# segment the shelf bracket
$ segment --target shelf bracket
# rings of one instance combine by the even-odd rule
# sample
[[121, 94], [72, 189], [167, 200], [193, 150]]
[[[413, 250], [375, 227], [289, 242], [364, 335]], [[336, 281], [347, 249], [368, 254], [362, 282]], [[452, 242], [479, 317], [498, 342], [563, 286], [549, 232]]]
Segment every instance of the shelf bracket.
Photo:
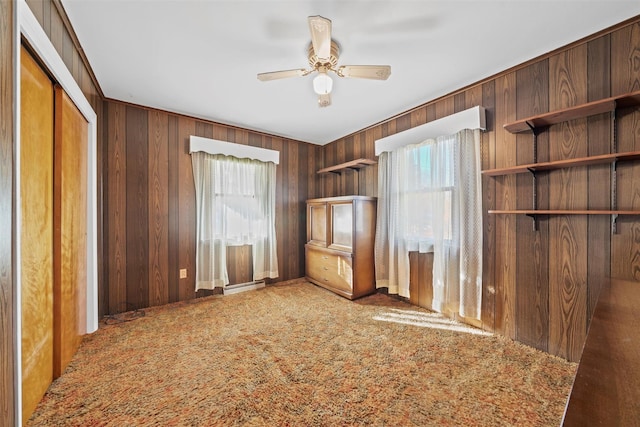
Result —
[[[532, 209], [537, 210], [538, 206], [537, 201], [537, 175], [535, 169], [531, 168], [527, 168], [530, 173], [531, 173], [532, 177]], [[537, 231], [537, 224], [535, 228], [533, 229]]]
[[616, 115], [616, 111], [615, 109], [610, 112], [611, 122], [611, 147], [612, 153], [616, 153], [618, 152], [617, 141], [617, 126]]
[[539, 127], [535, 127], [531, 122], [527, 121], [526, 123], [532, 132], [533, 138], [533, 163], [537, 163], [538, 161], [538, 136], [543, 130], [543, 128]]
[[[533, 163], [538, 163], [538, 135], [541, 133], [543, 129], [535, 127], [531, 122], [527, 121], [527, 125], [528, 125], [532, 132], [533, 138], [533, 145], [532, 149], [533, 153]], [[533, 209], [536, 210], [537, 208], [537, 176], [535, 170], [528, 168], [529, 171], [532, 175], [532, 201]], [[534, 217], [534, 231], [538, 231], [538, 222], [537, 217]]]
[[[611, 197], [611, 210], [617, 210], [617, 159], [611, 163], [611, 175], [610, 179], [611, 191], [610, 197]], [[617, 140], [617, 132], [616, 111], [614, 107], [610, 114], [611, 118], [611, 153], [618, 153]], [[613, 214], [611, 218], [611, 234], [617, 234], [617, 214]]]
[[539, 230], [538, 217], [538, 215], [530, 213], [525, 214], [531, 218], [532, 218], [533, 222], [533, 231], [536, 232]]
[[[617, 160], [614, 160], [611, 165], [611, 210], [618, 210], [617, 203]], [[616, 234], [617, 232], [616, 219], [617, 221], [617, 214], [613, 214], [612, 217], [612, 231], [611, 229], [612, 234]]]

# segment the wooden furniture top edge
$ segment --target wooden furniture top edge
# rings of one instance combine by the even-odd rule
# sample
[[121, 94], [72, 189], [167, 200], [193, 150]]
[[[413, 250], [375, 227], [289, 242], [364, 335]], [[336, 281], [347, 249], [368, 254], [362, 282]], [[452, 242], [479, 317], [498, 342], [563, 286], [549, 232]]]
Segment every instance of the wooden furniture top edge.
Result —
[[539, 209], [541, 210], [488, 210], [488, 214], [515, 214], [538, 215], [640, 215], [640, 210], [599, 210], [595, 209], [591, 210], [583, 209], [582, 210], [576, 209], [551, 209], [545, 210]]
[[615, 161], [624, 160], [636, 160], [640, 159], [640, 150], [630, 152], [606, 154], [586, 157], [546, 162], [521, 165], [496, 169], [485, 170], [481, 172], [485, 176], [496, 176], [538, 171], [546, 171], [570, 166], [572, 167], [611, 163]]
[[364, 167], [372, 165], [377, 163], [377, 161], [370, 159], [361, 158], [357, 159], [321, 169], [317, 171], [318, 174], [333, 173], [341, 173], [342, 171], [350, 169], [355, 170], [360, 169]]
[[605, 279], [598, 298], [572, 388], [564, 414], [562, 426], [604, 425], [630, 425], [635, 424], [640, 408], [640, 330], [637, 326], [637, 308], [640, 304], [640, 283], [635, 281], [612, 279]]
[[309, 199], [305, 201], [308, 203], [316, 203], [331, 202], [335, 202], [355, 200], [363, 200], [376, 201], [378, 198], [370, 196], [352, 195], [348, 195], [346, 196], [340, 196], [320, 198]]
[[504, 129], [511, 133], [517, 133], [529, 131], [533, 128], [545, 127], [565, 121], [576, 119], [612, 111], [618, 108], [622, 108], [640, 105], [640, 91], [628, 93], [583, 104], [533, 116], [513, 122], [504, 124]]
[[350, 258], [353, 258], [354, 252], [351, 250], [338, 249], [334, 247], [324, 245], [320, 245], [312, 243], [305, 243], [305, 249], [316, 250], [323, 252], [342, 256]]

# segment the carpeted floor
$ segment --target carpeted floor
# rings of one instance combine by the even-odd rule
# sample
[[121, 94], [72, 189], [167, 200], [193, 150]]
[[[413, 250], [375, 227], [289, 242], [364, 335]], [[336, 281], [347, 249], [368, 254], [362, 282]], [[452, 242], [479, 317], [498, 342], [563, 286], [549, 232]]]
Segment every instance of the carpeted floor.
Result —
[[227, 296], [217, 296], [145, 310], [143, 316], [132, 321], [102, 326], [97, 332], [85, 338], [81, 348], [63, 376], [54, 382], [28, 423], [34, 426], [213, 426], [217, 425], [280, 426], [366, 425], [393, 426], [559, 426], [577, 365], [500, 337], [485, 334], [379, 293], [353, 302], [303, 281]]

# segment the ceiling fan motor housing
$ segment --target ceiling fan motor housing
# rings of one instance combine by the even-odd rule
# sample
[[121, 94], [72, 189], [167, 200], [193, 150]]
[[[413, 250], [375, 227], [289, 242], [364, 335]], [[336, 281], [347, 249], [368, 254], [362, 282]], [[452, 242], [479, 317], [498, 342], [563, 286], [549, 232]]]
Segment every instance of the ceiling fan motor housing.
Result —
[[317, 71], [320, 67], [324, 67], [328, 70], [334, 71], [337, 66], [339, 57], [339, 46], [337, 42], [331, 39], [331, 52], [330, 57], [326, 60], [322, 60], [317, 57], [313, 48], [313, 46], [310, 42], [308, 49], [308, 56], [309, 64], [311, 68]]

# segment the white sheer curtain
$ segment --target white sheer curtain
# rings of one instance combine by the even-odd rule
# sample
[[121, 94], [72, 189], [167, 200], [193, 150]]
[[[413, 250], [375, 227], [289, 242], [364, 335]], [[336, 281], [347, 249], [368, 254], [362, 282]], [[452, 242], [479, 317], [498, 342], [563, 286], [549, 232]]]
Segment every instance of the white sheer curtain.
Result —
[[276, 167], [274, 163], [248, 159], [239, 159], [231, 156], [215, 155], [202, 152], [191, 152], [196, 194], [197, 224], [196, 269], [196, 290], [223, 287], [228, 284], [226, 253], [227, 246], [248, 244], [252, 246], [254, 280], [278, 277], [275, 226], [275, 197]]
[[388, 287], [389, 292], [409, 297], [409, 252], [434, 252], [432, 307], [437, 311], [458, 313], [466, 317], [480, 319], [482, 287], [482, 212], [480, 162], [480, 131], [467, 129], [453, 135], [440, 137], [379, 154], [378, 208], [375, 249], [377, 287]]

